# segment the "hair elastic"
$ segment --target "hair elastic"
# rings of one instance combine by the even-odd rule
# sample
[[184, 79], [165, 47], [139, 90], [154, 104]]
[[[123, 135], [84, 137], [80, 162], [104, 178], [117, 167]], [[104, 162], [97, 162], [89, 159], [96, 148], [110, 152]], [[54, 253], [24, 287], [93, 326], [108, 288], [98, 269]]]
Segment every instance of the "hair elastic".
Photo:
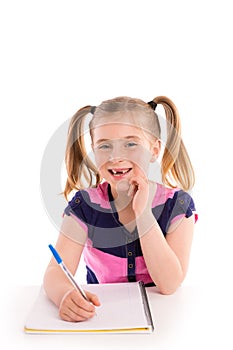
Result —
[[90, 112], [90, 113], [94, 115], [96, 108], [96, 106], [92, 106]]
[[148, 102], [148, 103], [153, 110], [155, 110], [157, 106], [157, 103], [152, 100], [153, 101]]

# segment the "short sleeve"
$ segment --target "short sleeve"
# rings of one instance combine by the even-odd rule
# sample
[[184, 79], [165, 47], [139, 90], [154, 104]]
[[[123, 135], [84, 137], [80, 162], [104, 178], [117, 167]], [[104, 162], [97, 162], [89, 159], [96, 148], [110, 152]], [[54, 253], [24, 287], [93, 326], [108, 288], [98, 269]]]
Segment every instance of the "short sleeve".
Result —
[[197, 217], [195, 205], [192, 197], [186, 192], [182, 190], [178, 190], [180, 191], [175, 192], [174, 196], [170, 203], [170, 207], [169, 220], [167, 226], [167, 228], [172, 224], [178, 220], [182, 219], [184, 217], [188, 218], [192, 216], [193, 215], [195, 215], [195, 222], [197, 219]]
[[87, 204], [87, 202], [83, 196], [83, 195], [82, 191], [78, 191], [71, 200], [68, 204], [64, 211], [64, 215], [71, 216], [73, 216], [80, 225], [87, 230], [88, 220], [90, 208]]
[[69, 202], [67, 206], [64, 211], [64, 214], [69, 216], [72, 214], [76, 215], [78, 217], [84, 221], [85, 221], [85, 214], [83, 210], [82, 211], [83, 205], [83, 199], [82, 195], [80, 191], [79, 190]]

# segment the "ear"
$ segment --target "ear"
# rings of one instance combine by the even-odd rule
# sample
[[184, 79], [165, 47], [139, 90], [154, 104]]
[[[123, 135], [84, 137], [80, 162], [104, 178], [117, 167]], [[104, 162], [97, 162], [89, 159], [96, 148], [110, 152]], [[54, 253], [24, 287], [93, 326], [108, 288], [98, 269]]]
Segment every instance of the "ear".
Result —
[[155, 142], [155, 144], [154, 142], [151, 148], [152, 152], [151, 163], [152, 161], [152, 163], [156, 161], [156, 160], [159, 156], [161, 149], [161, 142], [158, 138]]

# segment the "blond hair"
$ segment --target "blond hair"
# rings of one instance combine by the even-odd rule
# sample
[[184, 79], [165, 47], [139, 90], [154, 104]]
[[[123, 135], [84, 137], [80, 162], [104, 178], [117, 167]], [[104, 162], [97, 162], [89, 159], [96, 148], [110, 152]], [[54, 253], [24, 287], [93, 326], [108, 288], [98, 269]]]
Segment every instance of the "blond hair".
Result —
[[169, 187], [178, 187], [186, 191], [192, 188], [195, 180], [193, 168], [188, 154], [181, 137], [181, 125], [178, 111], [174, 103], [168, 98], [164, 96], [157, 96], [149, 104], [139, 99], [135, 99], [127, 97], [118, 97], [110, 100], [104, 101], [97, 107], [87, 106], [78, 110], [72, 118], [69, 126], [66, 150], [65, 159], [67, 174], [67, 179], [64, 191], [65, 198], [67, 199], [69, 194], [72, 190], [79, 190], [88, 187], [97, 186], [102, 180], [97, 168], [88, 156], [84, 140], [84, 136], [85, 132], [84, 127], [86, 117], [89, 113], [93, 113], [93, 117], [89, 124], [89, 129], [92, 130], [96, 125], [100, 119], [108, 114], [108, 116], [116, 112], [139, 112], [144, 117], [141, 122], [141, 126], [147, 124], [147, 128], [156, 138], [160, 138], [161, 131], [158, 116], [153, 109], [156, 105], [162, 105], [165, 111], [166, 119], [167, 138], [161, 163], [161, 172], [163, 184]]

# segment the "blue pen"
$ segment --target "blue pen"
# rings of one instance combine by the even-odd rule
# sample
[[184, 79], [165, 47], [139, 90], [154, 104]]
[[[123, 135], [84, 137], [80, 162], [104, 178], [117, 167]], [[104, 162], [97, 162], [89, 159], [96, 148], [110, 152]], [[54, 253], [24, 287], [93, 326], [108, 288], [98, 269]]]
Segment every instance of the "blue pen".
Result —
[[81, 287], [82, 286], [78, 285], [71, 273], [65, 265], [60, 256], [54, 247], [50, 244], [49, 247], [55, 259], [61, 268], [62, 270], [65, 274], [74, 287], [79, 291], [85, 300], [89, 301], [89, 300], [84, 291]]

